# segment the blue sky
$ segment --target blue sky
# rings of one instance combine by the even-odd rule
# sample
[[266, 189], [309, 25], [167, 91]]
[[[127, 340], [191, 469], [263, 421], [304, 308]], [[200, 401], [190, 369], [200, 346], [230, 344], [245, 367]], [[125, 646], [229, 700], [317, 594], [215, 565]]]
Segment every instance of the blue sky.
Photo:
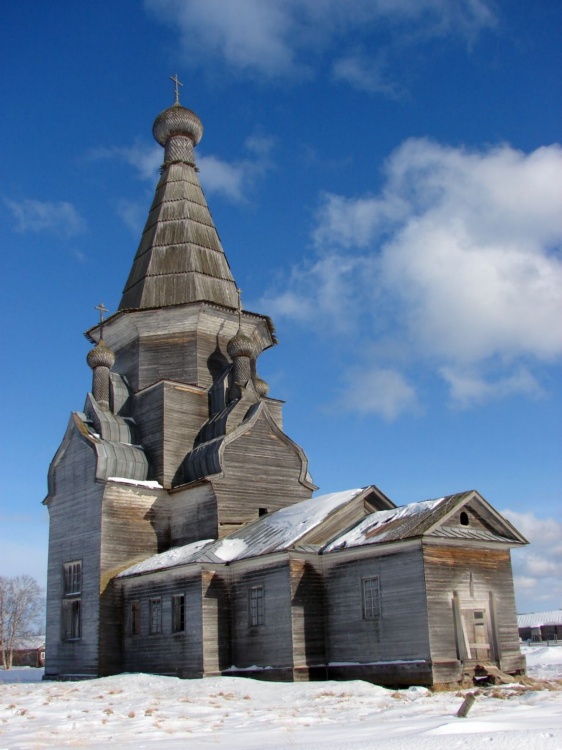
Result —
[[260, 373], [271, 385], [271, 395], [285, 400], [285, 431], [307, 451], [314, 480], [326, 492], [375, 483], [400, 505], [475, 487], [534, 543], [513, 555], [520, 612], [562, 606], [561, 422], [562, 150], [560, 146], [562, 5], [552, 0], [539, 3], [498, 0], [236, 0], [135, 0], [41, 3], [25, 0], [4, 9], [1, 141], [0, 223], [2, 235], [3, 333], [8, 342], [2, 370], [4, 475], [0, 530], [2, 573], [30, 573], [44, 583], [47, 539], [46, 474], [72, 410], [81, 410], [91, 381], [83, 332], [98, 320], [94, 307], [101, 301], [115, 312], [151, 201], [162, 153], [150, 135], [154, 117], [174, 100], [169, 75], [180, 74], [182, 102], [200, 115], [206, 132], [196, 152], [202, 184], [246, 307], [273, 316], [281, 345], [260, 357]]

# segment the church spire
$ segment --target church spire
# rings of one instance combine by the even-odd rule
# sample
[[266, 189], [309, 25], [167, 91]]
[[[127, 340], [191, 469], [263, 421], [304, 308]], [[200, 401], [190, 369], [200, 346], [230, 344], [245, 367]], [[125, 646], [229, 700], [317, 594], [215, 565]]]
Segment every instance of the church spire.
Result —
[[203, 127], [200, 119], [194, 112], [180, 104], [178, 86], [183, 86], [177, 76], [171, 78], [175, 84], [175, 103], [159, 114], [153, 125], [153, 136], [165, 150], [161, 176], [154, 199], [123, 295], [119, 310], [157, 308], [196, 302], [207, 302], [234, 309], [237, 305], [236, 285], [198, 179], [194, 151], [203, 134]]

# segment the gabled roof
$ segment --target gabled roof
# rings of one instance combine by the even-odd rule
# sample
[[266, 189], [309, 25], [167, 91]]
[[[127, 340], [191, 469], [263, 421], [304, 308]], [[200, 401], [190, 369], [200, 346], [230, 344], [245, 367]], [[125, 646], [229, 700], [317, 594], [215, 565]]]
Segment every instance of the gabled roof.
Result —
[[[123, 571], [119, 577], [143, 573], [193, 562], [202, 563], [227, 563], [288, 550], [295, 550], [323, 554], [346, 549], [423, 537], [431, 538], [448, 537], [476, 541], [497, 542], [511, 545], [528, 543], [521, 535], [475, 491], [471, 491], [370, 513], [357, 522], [357, 516], [363, 514], [374, 497], [379, 505], [387, 507], [393, 503], [372, 484], [365, 488], [348, 490], [316, 497], [296, 503], [264, 516], [217, 541], [209, 540], [185, 545], [154, 556]], [[485, 511], [495, 523], [488, 529], [459, 525], [445, 526], [452, 515], [465, 507]], [[348, 511], [355, 507], [351, 524]], [[325, 539], [331, 533], [331, 540], [326, 543]]]
[[[262, 517], [218, 541], [208, 540], [193, 543], [172, 549], [149, 558], [122, 571], [118, 577], [124, 577], [176, 566], [192, 562], [207, 562], [224, 563], [290, 549], [347, 505], [368, 497], [376, 488], [370, 486], [362, 489], [355, 489], [319, 496], [299, 502]], [[314, 546], [316, 552], [320, 547]]]
[[198, 562], [201, 558], [202, 551], [213, 544], [214, 540], [202, 540], [178, 547], [171, 548], [165, 552], [154, 555], [140, 562], [133, 565], [119, 573], [116, 577], [119, 578], [141, 574], [169, 568], [193, 562]]
[[333, 515], [353, 501], [367, 496], [371, 491], [371, 487], [355, 489], [310, 498], [266, 515], [234, 532], [227, 537], [217, 542], [205, 551], [205, 557], [208, 561], [219, 562], [238, 560], [281, 551], [291, 548], [328, 520]]
[[[505, 519], [490, 506], [475, 490], [411, 504], [393, 510], [381, 511], [371, 514], [353, 528], [337, 537], [324, 547], [324, 552], [331, 552], [346, 548], [399, 541], [422, 536], [477, 541], [497, 542], [513, 544], [526, 544], [527, 540]], [[494, 527], [485, 528], [468, 525], [445, 525], [448, 518], [465, 506], [479, 508], [495, 521]]]

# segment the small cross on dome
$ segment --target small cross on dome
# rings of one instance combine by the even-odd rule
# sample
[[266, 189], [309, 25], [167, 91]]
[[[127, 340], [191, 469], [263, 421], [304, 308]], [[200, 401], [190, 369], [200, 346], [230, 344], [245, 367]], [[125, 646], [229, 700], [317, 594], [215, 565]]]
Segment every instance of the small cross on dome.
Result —
[[175, 86], [175, 104], [180, 104], [179, 97], [179, 86], [183, 87], [183, 83], [179, 81], [177, 73], [176, 73], [174, 77], [170, 77], [170, 81], [171, 80], [174, 82]]

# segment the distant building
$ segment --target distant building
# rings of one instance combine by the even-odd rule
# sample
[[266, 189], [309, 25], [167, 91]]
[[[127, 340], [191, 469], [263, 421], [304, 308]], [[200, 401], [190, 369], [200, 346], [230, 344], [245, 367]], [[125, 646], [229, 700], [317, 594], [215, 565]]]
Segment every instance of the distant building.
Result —
[[194, 677], [221, 674], [248, 674], [270, 679], [362, 678], [383, 684], [437, 684], [458, 682], [486, 663], [515, 674], [526, 669], [519, 649], [509, 548], [527, 544], [518, 531], [475, 490], [399, 508], [375, 486], [311, 498], [315, 488], [304, 451], [283, 431], [282, 402], [271, 397], [256, 368], [260, 354], [277, 343], [270, 318], [241, 308], [239, 294], [198, 180], [193, 150], [204, 132], [198, 116], [177, 102], [157, 117], [152, 133], [165, 150], [161, 176], [118, 311], [85, 334], [95, 346], [88, 355], [94, 383], [81, 412], [74, 412], [49, 471], [48, 509], [50, 514], [46, 678], [106, 675], [126, 670]]
[[525, 641], [537, 642], [562, 640], [562, 609], [557, 610], [517, 615], [518, 629], [520, 638]]
[[43, 667], [45, 662], [45, 635], [31, 636], [19, 640], [17, 646], [13, 652], [12, 666]]

